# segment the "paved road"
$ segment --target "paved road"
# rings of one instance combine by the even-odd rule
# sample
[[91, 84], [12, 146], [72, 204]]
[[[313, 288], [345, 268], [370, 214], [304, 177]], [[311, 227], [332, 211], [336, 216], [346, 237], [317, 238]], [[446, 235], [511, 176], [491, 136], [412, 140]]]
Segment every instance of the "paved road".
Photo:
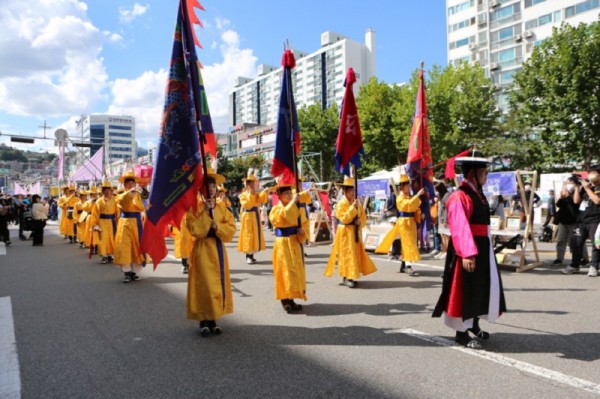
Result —
[[[397, 273], [399, 264], [373, 254], [379, 272], [360, 280], [359, 288], [349, 289], [340, 284], [340, 279], [322, 276], [330, 249], [327, 244], [307, 248], [308, 300], [302, 313], [288, 316], [274, 299], [270, 249], [257, 255], [258, 264], [247, 266], [233, 243], [228, 245], [235, 298], [235, 313], [222, 318], [223, 336], [200, 338], [195, 323], [185, 319], [186, 277], [179, 272], [179, 262], [169, 258], [154, 271], [148, 266], [139, 282], [124, 285], [118, 268], [101, 264], [57, 235], [55, 224], [46, 228], [45, 247], [31, 247], [31, 242], [14, 241], [0, 261], [0, 304], [12, 310], [19, 368], [20, 390], [8, 390], [10, 365], [0, 363], [0, 396], [31, 398], [271, 398], [453, 398], [476, 397], [499, 398], [543, 397], [547, 398], [583, 398], [600, 396], [600, 279], [580, 275], [564, 276], [548, 265], [524, 273], [502, 272], [509, 311], [495, 325], [481, 324], [493, 335], [484, 352], [474, 352], [450, 344], [454, 333], [430, 315], [441, 289], [441, 260], [423, 259], [419, 278]], [[0, 314], [0, 356], [11, 351], [5, 332], [9, 318]], [[549, 265], [555, 254], [543, 251], [542, 255]], [[272, 244], [272, 235], [266, 233], [268, 244]]]

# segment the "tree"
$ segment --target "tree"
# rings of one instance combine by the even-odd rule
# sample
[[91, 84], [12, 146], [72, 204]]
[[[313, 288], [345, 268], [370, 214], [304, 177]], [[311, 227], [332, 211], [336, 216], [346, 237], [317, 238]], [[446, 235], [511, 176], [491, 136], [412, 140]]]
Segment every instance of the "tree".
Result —
[[515, 75], [513, 87], [508, 101], [518, 120], [527, 130], [528, 134], [536, 134], [539, 138], [539, 146], [545, 148], [549, 155], [549, 163], [556, 165], [553, 169], [563, 167], [567, 169], [582, 166], [585, 170], [595, 160], [600, 159], [600, 147], [596, 144], [600, 133], [600, 57], [600, 20], [589, 25], [583, 24], [576, 26], [564, 24], [559, 28], [554, 28], [552, 35], [535, 48], [531, 57], [524, 63], [521, 71]]
[[365, 151], [364, 174], [368, 174], [381, 169], [388, 169], [398, 164], [399, 160], [405, 161], [406, 151], [399, 150], [401, 142], [400, 138], [403, 127], [399, 124], [395, 114], [405, 105], [401, 94], [404, 89], [396, 85], [389, 85], [372, 77], [368, 83], [361, 86], [356, 100], [357, 104]]
[[[303, 153], [312, 152], [321, 153], [323, 169], [323, 180], [326, 181], [334, 180], [338, 178], [335, 168], [335, 146], [339, 125], [339, 112], [336, 104], [324, 110], [319, 103], [299, 109], [298, 114], [298, 119], [301, 132], [301, 149]], [[320, 171], [320, 166], [317, 159], [312, 158], [307, 160], [315, 171]]]
[[257, 177], [261, 177], [261, 172], [268, 164], [268, 162], [263, 155], [254, 155], [243, 157], [238, 157], [230, 159], [223, 154], [223, 147], [219, 145], [217, 152], [217, 172], [227, 177], [226, 186], [234, 191], [243, 187], [243, 179], [247, 177], [248, 171], [251, 168], [258, 170]]

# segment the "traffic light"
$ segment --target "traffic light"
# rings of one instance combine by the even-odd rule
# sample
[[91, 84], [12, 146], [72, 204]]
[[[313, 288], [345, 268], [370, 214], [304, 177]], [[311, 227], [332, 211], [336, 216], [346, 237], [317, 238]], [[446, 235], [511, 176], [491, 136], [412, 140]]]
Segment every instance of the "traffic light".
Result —
[[34, 143], [34, 139], [33, 138], [29, 138], [21, 137], [11, 136], [10, 141], [12, 142], [23, 143], [32, 144]]

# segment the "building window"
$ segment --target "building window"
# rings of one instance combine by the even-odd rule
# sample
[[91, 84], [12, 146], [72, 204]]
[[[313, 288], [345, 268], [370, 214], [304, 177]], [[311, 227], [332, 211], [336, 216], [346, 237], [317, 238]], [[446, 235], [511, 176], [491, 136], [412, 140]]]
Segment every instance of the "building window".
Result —
[[539, 22], [538, 26], [541, 26], [547, 24], [552, 23], [552, 14], [548, 14], [546, 15], [540, 16], [538, 20]]
[[576, 4], [575, 6], [567, 7], [565, 10], [565, 18], [569, 18], [581, 13], [591, 10], [600, 6], [600, 0], [589, 0]]
[[448, 15], [453, 15], [457, 13], [470, 8], [474, 6], [475, 2], [474, 0], [469, 0], [454, 6], [448, 8]]
[[109, 130], [132, 130], [132, 127], [130, 126], [125, 126], [113, 125], [109, 125]]
[[501, 41], [508, 38], [513, 38], [511, 37], [515, 34], [513, 32], [514, 30], [512, 26], [510, 27], [504, 28], [499, 30], [498, 33], [498, 40]]
[[525, 8], [528, 8], [534, 5], [544, 2], [546, 0], [525, 0]]

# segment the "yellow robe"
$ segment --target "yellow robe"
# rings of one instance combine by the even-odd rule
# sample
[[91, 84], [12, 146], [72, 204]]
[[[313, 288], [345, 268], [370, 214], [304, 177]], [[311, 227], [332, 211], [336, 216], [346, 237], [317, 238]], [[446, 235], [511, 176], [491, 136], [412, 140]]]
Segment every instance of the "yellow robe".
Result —
[[[86, 247], [90, 247], [92, 245], [91, 240], [92, 242], [92, 230], [91, 232], [92, 224], [91, 225], [92, 218], [92, 214], [95, 202], [95, 199], [90, 199], [85, 201], [82, 206], [82, 210], [88, 213], [88, 214], [83, 223], [84, 237], [84, 243]], [[97, 233], [93, 233], [97, 235], [94, 238], [94, 245], [98, 244]]]
[[[421, 259], [417, 241], [417, 226], [414, 217], [411, 216], [407, 217], [398, 217], [397, 221], [394, 227], [389, 231], [374, 251], [377, 253], [387, 254], [397, 236], [400, 236], [402, 251], [402, 259], [407, 262], [414, 262]], [[414, 213], [419, 209], [421, 202], [418, 196], [411, 197], [401, 194], [397, 197], [396, 204], [397, 210], [401, 212], [407, 212]]]
[[290, 202], [286, 207], [280, 202], [272, 208], [268, 218], [275, 229], [290, 228], [294, 228], [298, 226], [298, 218], [300, 218], [303, 233], [290, 235], [286, 237], [280, 236], [276, 237], [273, 247], [272, 259], [275, 282], [275, 299], [277, 300], [298, 298], [306, 300], [306, 280], [305, 273], [304, 256], [301, 244], [306, 241], [309, 231], [309, 224], [306, 218], [304, 209], [299, 208], [294, 202]]
[[57, 204], [57, 206], [61, 209], [59, 225], [59, 230], [60, 234], [64, 236], [67, 235], [66, 230], [66, 213], [67, 203], [69, 198], [65, 195], [63, 195], [58, 199]]
[[77, 208], [77, 204], [81, 202], [79, 198], [72, 194], [67, 200], [65, 206], [66, 219], [65, 222], [65, 234], [71, 237], [75, 237], [75, 226], [78, 221]]
[[[98, 245], [98, 254], [103, 257], [114, 254], [114, 247], [116, 228], [118, 222], [119, 216], [117, 205], [114, 198], [108, 200], [104, 197], [99, 197], [92, 208], [92, 214], [90, 222], [91, 228], [98, 226], [100, 227], [100, 233], [95, 232], [93, 238], [93, 245]], [[114, 219], [106, 219], [101, 217], [101, 215], [113, 215]]]
[[76, 205], [75, 209], [76, 209], [75, 215], [76, 219], [75, 221], [77, 226], [77, 238], [80, 243], [85, 243], [87, 237], [87, 233], [85, 228], [86, 222], [85, 220], [81, 222], [79, 222], [80, 217], [84, 210], [84, 205], [88, 201], [82, 202], [80, 198], [80, 202]]
[[226, 209], [223, 203], [217, 203], [213, 211], [213, 218], [217, 225], [215, 234], [221, 242], [222, 274], [219, 259], [219, 248], [216, 237], [208, 237], [212, 220], [208, 213], [204, 211], [204, 203], [200, 201], [196, 214], [191, 208], [186, 215], [186, 226], [194, 238], [190, 261], [187, 297], [187, 318], [191, 320], [217, 320], [225, 314], [233, 313], [233, 299], [227, 253], [224, 243], [232, 241], [236, 231], [235, 221], [232, 213]]
[[[145, 264], [145, 256], [142, 254], [140, 246], [140, 238], [139, 225], [143, 226], [142, 213], [146, 210], [140, 193], [127, 191], [115, 197], [115, 199], [120, 212], [119, 220], [117, 226], [117, 232], [115, 238], [114, 265], [123, 266], [133, 264]], [[126, 217], [125, 213], [132, 213], [138, 215], [138, 217]]]
[[[336, 260], [339, 256], [338, 265], [338, 274], [348, 279], [357, 280], [361, 275], [367, 275], [377, 271], [376, 267], [370, 258], [366, 253], [362, 239], [362, 229], [366, 224], [366, 214], [362, 208], [358, 209], [344, 197], [337, 203], [334, 214], [338, 221], [336, 233], [331, 254], [324, 274], [328, 277], [332, 277], [335, 266]], [[361, 220], [361, 226], [353, 225], [355, 216]], [[358, 227], [358, 241], [356, 240], [355, 231]]]
[[260, 204], [266, 204], [268, 199], [268, 193], [265, 191], [258, 193], [251, 194], [248, 190], [239, 195], [241, 209], [241, 225], [238, 243], [238, 251], [246, 253], [253, 253], [266, 249], [262, 226], [260, 222]]
[[177, 258], [189, 258], [192, 249], [193, 243], [193, 238], [190, 233], [186, 225], [187, 213], [183, 217], [180, 224], [179, 228], [173, 226], [174, 250], [174, 256]]

